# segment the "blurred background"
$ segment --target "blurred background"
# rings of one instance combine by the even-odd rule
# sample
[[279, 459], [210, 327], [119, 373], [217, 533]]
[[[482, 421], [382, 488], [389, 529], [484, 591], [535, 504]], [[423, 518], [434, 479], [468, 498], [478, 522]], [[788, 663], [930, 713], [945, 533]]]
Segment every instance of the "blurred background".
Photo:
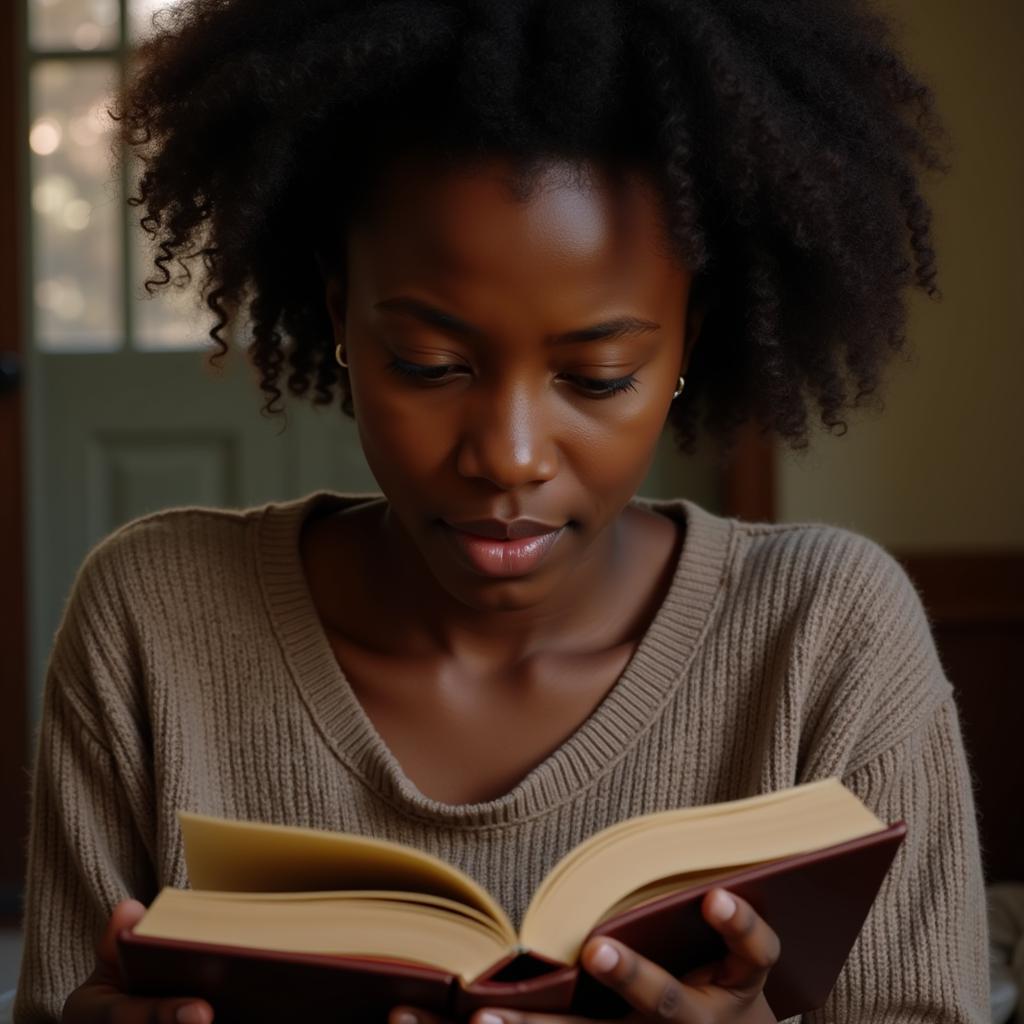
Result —
[[[150, 257], [124, 196], [129, 167], [115, 172], [107, 107], [136, 40], [169, 0], [0, 0], [0, 566], [0, 925], [0, 993], [15, 983], [28, 780], [46, 658], [74, 572], [91, 545], [125, 520], [169, 504], [248, 505], [327, 487], [373, 491], [351, 424], [336, 410], [290, 407], [286, 420], [261, 417], [256, 382], [237, 352], [218, 374], [202, 358], [207, 320], [183, 291], [149, 300], [142, 287]], [[911, 350], [890, 376], [883, 410], [854, 417], [848, 436], [816, 438], [809, 454], [793, 456], [747, 437], [726, 465], [707, 455], [683, 460], [666, 441], [643, 491], [650, 496], [686, 495], [716, 511], [756, 519], [832, 521], [869, 535], [900, 557], [923, 595], [948, 673], [957, 689], [979, 802], [986, 872], [989, 882], [1024, 881], [1024, 773], [1016, 755], [1024, 729], [1024, 437], [1021, 392], [1024, 382], [1024, 141], [1017, 104], [1024, 93], [1024, 7], [1018, 0], [889, 1], [878, 5], [895, 19], [912, 65], [933, 88], [953, 142], [952, 175], [931, 185], [943, 302], [912, 298]]]

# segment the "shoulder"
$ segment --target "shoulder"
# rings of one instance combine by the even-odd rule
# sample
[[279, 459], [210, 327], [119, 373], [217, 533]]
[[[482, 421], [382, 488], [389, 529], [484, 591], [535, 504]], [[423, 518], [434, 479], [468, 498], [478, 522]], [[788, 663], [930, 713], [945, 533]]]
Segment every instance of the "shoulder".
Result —
[[878, 543], [853, 531], [824, 523], [752, 523], [717, 515], [689, 501], [681, 499], [672, 501], [650, 501], [646, 504], [686, 523], [688, 554], [715, 563], [727, 601], [756, 604], [763, 613], [813, 615], [821, 626], [851, 626], [861, 616], [901, 607], [907, 615], [921, 616], [921, 605], [917, 592], [900, 563]]
[[137, 683], [142, 676], [141, 666], [153, 648], [152, 635], [197, 608], [209, 606], [209, 600], [193, 600], [196, 591], [209, 591], [206, 582], [216, 576], [217, 561], [231, 560], [232, 537], [243, 534], [252, 513], [234, 513], [200, 509], [179, 509], [146, 516], [123, 525], [93, 547], [84, 560], [73, 582], [50, 655], [46, 695], [48, 706], [72, 708], [79, 722], [94, 736], [108, 735], [111, 720], [125, 718], [123, 708], [130, 708], [127, 718], [141, 720], [145, 703]]
[[823, 635], [834, 632], [854, 640], [859, 624], [872, 629], [892, 616], [920, 631], [928, 631], [918, 594], [900, 563], [877, 542], [844, 528], [820, 523], [771, 524], [746, 522], [717, 515], [688, 500], [642, 499], [642, 505], [685, 525], [685, 538], [677, 578], [686, 573], [713, 581], [719, 602], [738, 616], [753, 615], [780, 624], [799, 618]]
[[264, 509], [229, 511], [199, 508], [185, 508], [162, 511], [127, 522], [91, 548], [78, 570], [65, 605], [51, 660], [63, 664], [70, 656], [94, 674], [97, 660], [127, 659], [154, 625], [172, 622], [217, 605], [232, 589], [243, 590], [246, 577], [252, 575], [251, 536]]
[[223, 539], [244, 532], [265, 513], [269, 505], [238, 510], [200, 507], [184, 507], [167, 509], [137, 518], [117, 528], [95, 547], [93, 554], [131, 550], [151, 544], [170, 543], [176, 546], [189, 545], [211, 538]]
[[918, 614], [921, 600], [901, 564], [877, 542], [847, 529], [819, 523], [778, 524], [752, 524], [736, 522], [733, 571], [737, 582], [752, 585], [760, 580], [770, 585], [775, 595], [797, 601], [806, 611], [812, 607], [838, 625], [853, 627], [858, 616], [901, 608], [904, 612]]
[[190, 595], [200, 595], [208, 604], [220, 596], [231, 604], [239, 595], [252, 594], [267, 561], [273, 561], [275, 570], [286, 563], [290, 571], [298, 571], [298, 542], [302, 524], [312, 512], [325, 506], [345, 507], [367, 501], [367, 496], [316, 492], [297, 499], [236, 510], [198, 507], [174, 508], [147, 515], [126, 523], [98, 543], [88, 554], [81, 567], [72, 590], [72, 602], [85, 590], [95, 599], [102, 596], [109, 603], [119, 597], [133, 607], [166, 607], [172, 603], [187, 603]]
[[919, 594], [901, 564], [884, 547], [869, 538], [843, 528], [815, 523], [770, 525], [737, 523], [732, 582], [737, 591], [754, 590], [778, 612], [803, 619], [833, 652], [846, 651], [862, 655], [865, 649], [895, 654], [931, 642], [930, 628]]
[[879, 544], [854, 532], [823, 524], [765, 525], [738, 524], [734, 586], [757, 593], [775, 622], [777, 633], [792, 638], [793, 657], [798, 660], [805, 727], [811, 735], [832, 737], [826, 746], [841, 747], [840, 735], [859, 738], [853, 760], [868, 760], [921, 729], [941, 704], [949, 700], [953, 691], [941, 664], [929, 622], [919, 594], [901, 564]]
[[943, 670], [920, 596], [901, 564], [877, 542], [847, 529], [819, 523], [753, 524], [717, 516], [683, 501], [688, 522], [697, 538], [724, 537], [715, 569], [720, 595], [708, 642], [732, 649], [739, 645], [760, 686], [774, 689], [800, 723], [803, 750], [844, 751], [858, 764], [919, 730], [953, 691]]
[[261, 507], [237, 511], [202, 508], [176, 508], [144, 516], [121, 526], [97, 544], [84, 560], [76, 581], [76, 589], [101, 584], [108, 586], [134, 585], [144, 586], [176, 578], [180, 584], [200, 570], [205, 575], [213, 575], [216, 569], [225, 569], [225, 563], [237, 562], [251, 544], [254, 531], [266, 509]]

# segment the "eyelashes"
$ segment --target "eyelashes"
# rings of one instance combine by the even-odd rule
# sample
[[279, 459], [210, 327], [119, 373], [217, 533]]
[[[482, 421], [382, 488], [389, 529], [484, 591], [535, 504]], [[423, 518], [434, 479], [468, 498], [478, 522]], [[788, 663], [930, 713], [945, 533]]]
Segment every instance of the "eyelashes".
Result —
[[[590, 378], [578, 375], [566, 374], [562, 376], [589, 397], [604, 398], [630, 391], [635, 391], [637, 387], [636, 376], [632, 374], [618, 378], [606, 379]], [[387, 369], [399, 376], [428, 384], [443, 384], [449, 377], [456, 376], [449, 371], [457, 370], [458, 366], [449, 364], [428, 366], [411, 363], [395, 358], [388, 364]]]
[[424, 366], [403, 361], [396, 358], [388, 364], [387, 369], [401, 376], [418, 380], [432, 382], [440, 382], [448, 375], [448, 371], [457, 368], [451, 365], [440, 365]]
[[611, 379], [597, 379], [567, 375], [568, 379], [579, 385], [581, 389], [597, 397], [603, 397], [622, 393], [628, 391], [635, 391], [637, 387], [635, 375], [629, 375], [624, 377]]

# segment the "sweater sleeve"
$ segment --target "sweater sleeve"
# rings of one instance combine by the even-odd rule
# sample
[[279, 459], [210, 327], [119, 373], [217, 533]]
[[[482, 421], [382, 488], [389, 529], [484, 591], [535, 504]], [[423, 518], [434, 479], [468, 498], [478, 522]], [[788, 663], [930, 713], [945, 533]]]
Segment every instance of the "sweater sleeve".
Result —
[[945, 676], [920, 599], [900, 566], [876, 546], [861, 542], [856, 597], [836, 634], [824, 689], [830, 691], [828, 723], [820, 722], [826, 740], [819, 745], [815, 775], [837, 774], [883, 822], [906, 821], [908, 831], [830, 998], [821, 1010], [804, 1016], [805, 1023], [897, 1024], [985, 1024], [989, 1021], [987, 917], [972, 780], [962, 738], [954, 691]]
[[129, 771], [118, 732], [139, 733], [129, 700], [124, 700], [130, 678], [128, 645], [111, 574], [103, 568], [106, 559], [92, 557], [79, 575], [55, 643], [46, 680], [33, 777], [25, 911], [25, 943], [14, 1009], [14, 1024], [47, 1024], [59, 1021], [66, 998], [93, 971], [96, 942], [116, 902], [130, 896], [149, 902], [155, 890], [150, 854], [145, 838], [147, 767], [137, 762]]
[[906, 820], [908, 832], [830, 998], [820, 1011], [805, 1016], [806, 1024], [837, 1022], [884, 1024], [985, 1024], [989, 1021], [987, 920], [973, 798], [955, 704], [951, 695], [938, 705], [922, 729], [846, 776], [843, 781], [885, 822]]

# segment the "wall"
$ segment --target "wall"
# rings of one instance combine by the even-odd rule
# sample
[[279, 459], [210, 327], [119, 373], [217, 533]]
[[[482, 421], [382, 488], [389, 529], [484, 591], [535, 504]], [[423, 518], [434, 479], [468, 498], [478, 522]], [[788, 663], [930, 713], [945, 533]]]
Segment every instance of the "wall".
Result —
[[783, 521], [820, 520], [847, 525], [899, 551], [1024, 548], [1024, 187], [1024, 133], [1021, 129], [1019, 97], [1024, 94], [1024, 5], [1017, 0], [989, 0], [975, 5], [958, 0], [897, 0], [889, 8], [900, 22], [910, 65], [933, 87], [953, 145], [951, 174], [927, 190], [933, 204], [942, 301], [935, 303], [915, 294], [911, 305], [910, 358], [895, 366], [886, 388], [884, 414], [862, 412], [850, 420], [850, 433], [842, 438], [818, 437], [807, 456], [784, 455], [779, 461], [778, 514]]

